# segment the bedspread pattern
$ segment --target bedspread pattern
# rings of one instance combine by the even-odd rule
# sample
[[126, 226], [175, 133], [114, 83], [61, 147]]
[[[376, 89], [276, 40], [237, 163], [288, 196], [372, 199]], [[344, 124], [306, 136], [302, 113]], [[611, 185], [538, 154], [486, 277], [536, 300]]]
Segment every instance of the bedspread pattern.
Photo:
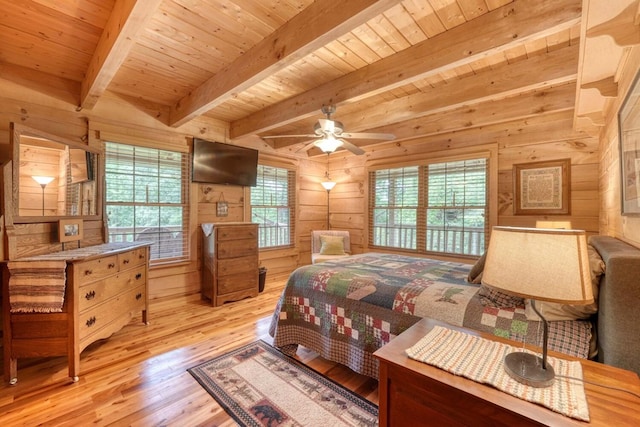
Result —
[[[524, 307], [499, 308], [483, 305], [477, 295], [479, 287], [465, 281], [471, 266], [465, 264], [398, 255], [369, 253], [302, 267], [292, 273], [275, 310], [269, 332], [274, 338], [274, 345], [291, 354], [299, 344], [316, 351], [324, 357], [345, 364], [358, 372], [377, 378], [377, 362], [371, 354], [423, 317], [435, 318], [457, 326], [462, 326], [529, 343], [537, 343], [542, 332], [538, 322], [528, 321], [524, 313]], [[551, 322], [549, 348], [580, 357], [587, 357], [591, 335], [590, 322]]]

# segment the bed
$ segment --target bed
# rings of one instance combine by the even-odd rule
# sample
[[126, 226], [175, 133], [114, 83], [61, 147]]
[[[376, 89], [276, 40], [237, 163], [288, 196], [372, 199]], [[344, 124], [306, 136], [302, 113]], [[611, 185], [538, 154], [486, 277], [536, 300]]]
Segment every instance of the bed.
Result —
[[[378, 362], [371, 354], [423, 317], [430, 317], [453, 324], [529, 343], [538, 343], [543, 331], [540, 322], [527, 319], [523, 300], [492, 292], [480, 284], [468, 282], [471, 272], [478, 266], [395, 254], [365, 253], [338, 260], [300, 267], [291, 274], [274, 311], [269, 331], [274, 340], [274, 346], [290, 356], [296, 353], [298, 344], [315, 351], [325, 358], [345, 365], [357, 372], [374, 378], [378, 377]], [[598, 313], [587, 320], [559, 320], [549, 322], [549, 349], [582, 358], [592, 357], [605, 363], [640, 372], [640, 362], [633, 357], [640, 349], [640, 338], [631, 326], [640, 324], [640, 284], [637, 276], [640, 271], [640, 250], [611, 237], [592, 236], [589, 243], [601, 256], [605, 272], [599, 280], [600, 286]]]

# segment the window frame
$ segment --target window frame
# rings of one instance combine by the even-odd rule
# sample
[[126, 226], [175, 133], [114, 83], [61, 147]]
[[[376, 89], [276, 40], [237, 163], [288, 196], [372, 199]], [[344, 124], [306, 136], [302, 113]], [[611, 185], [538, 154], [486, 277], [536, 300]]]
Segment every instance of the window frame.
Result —
[[[456, 258], [461, 260], [477, 258], [477, 255], [470, 255], [426, 250], [426, 242], [417, 237], [416, 249], [409, 249], [386, 246], [374, 245], [372, 239], [373, 227], [372, 207], [371, 172], [378, 170], [398, 168], [402, 167], [451, 162], [481, 158], [487, 159], [487, 192], [485, 232], [485, 250], [489, 239], [491, 228], [498, 223], [498, 155], [497, 143], [481, 144], [471, 149], [462, 148], [458, 149], [449, 149], [445, 155], [434, 152], [421, 153], [417, 155], [411, 155], [412, 160], [406, 160], [407, 156], [392, 158], [371, 160], [365, 165], [366, 177], [365, 181], [366, 189], [366, 202], [365, 213], [366, 217], [364, 234], [366, 238], [365, 250], [370, 250], [412, 254], [416, 256], [430, 256], [452, 258]], [[426, 231], [426, 201], [423, 197], [418, 209], [416, 227], [422, 224]], [[422, 179], [419, 183], [421, 193], [426, 182]]]
[[[259, 251], [288, 249], [296, 247], [296, 229], [298, 190], [298, 173], [297, 168], [292, 164], [260, 158], [258, 168], [263, 167], [274, 168], [287, 171], [288, 195], [288, 205], [277, 205], [276, 208], [288, 208], [289, 218], [289, 243], [287, 244], [268, 246], [261, 246], [263, 227], [261, 223], [257, 222], [259, 226], [258, 247]], [[249, 187], [248, 204], [248, 209], [247, 214], [253, 223], [253, 210], [254, 206], [252, 202], [252, 193], [255, 187]], [[262, 207], [269, 207], [273, 205], [256, 205]], [[260, 179], [260, 173], [258, 173], [258, 179]]]
[[[192, 225], [191, 211], [192, 211], [190, 196], [191, 187], [190, 176], [190, 155], [186, 151], [169, 147], [160, 147], [143, 144], [134, 144], [124, 142], [111, 138], [104, 141], [104, 146], [105, 220], [107, 238], [112, 241], [113, 236], [120, 236], [114, 240], [135, 242], [148, 241], [154, 243], [156, 236], [151, 229], [148, 238], [140, 237], [146, 230], [155, 226], [137, 226], [134, 218], [134, 224], [131, 231], [116, 234], [111, 232], [109, 222], [109, 206], [131, 206], [134, 210], [138, 206], [156, 207], [160, 209], [164, 207], [173, 208], [179, 207], [181, 211], [181, 229], [164, 231], [162, 224], [157, 226], [158, 231], [157, 239], [166, 238], [180, 240], [176, 242], [180, 254], [173, 256], [160, 256], [149, 260], [149, 266], [171, 265], [190, 262], [192, 253], [190, 229]], [[108, 144], [113, 144], [131, 147], [135, 149], [155, 150], [157, 152], [170, 152], [180, 156], [179, 163], [181, 167], [180, 178], [180, 189], [181, 203], [163, 202], [142, 202], [138, 201], [134, 190], [132, 200], [108, 202], [108, 170], [107, 166], [109, 151]], [[155, 178], [160, 182], [161, 176], [159, 172]], [[135, 164], [135, 155], [130, 161]]]

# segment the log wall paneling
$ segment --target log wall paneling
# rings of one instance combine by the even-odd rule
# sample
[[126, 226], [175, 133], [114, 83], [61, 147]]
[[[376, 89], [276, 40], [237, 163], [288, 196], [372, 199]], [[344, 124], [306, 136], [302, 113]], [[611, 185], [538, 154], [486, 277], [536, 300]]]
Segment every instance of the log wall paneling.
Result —
[[[560, 217], [572, 221], [576, 227], [581, 227], [592, 233], [597, 233], [598, 227], [598, 145], [597, 139], [581, 133], [576, 133], [572, 128], [572, 112], [542, 114], [530, 120], [517, 121], [499, 126], [489, 126], [413, 140], [382, 144], [362, 157], [336, 154], [330, 157], [330, 169], [338, 184], [332, 192], [331, 218], [336, 229], [346, 227], [351, 224], [366, 224], [367, 210], [365, 192], [359, 198], [353, 188], [365, 188], [365, 165], [367, 161], [389, 158], [409, 157], [431, 152], [437, 157], [448, 150], [470, 147], [473, 140], [496, 141], [498, 150], [497, 225], [526, 226], [535, 226], [535, 221], [547, 217], [513, 216], [513, 189], [512, 168], [514, 164], [570, 157], [572, 164], [572, 180], [571, 215]], [[364, 246], [367, 238], [362, 227], [352, 231], [355, 242], [360, 237]], [[341, 191], [345, 192], [343, 200]]]
[[626, 95], [635, 77], [640, 70], [640, 46], [631, 47], [627, 61], [618, 73], [620, 76], [618, 84], [618, 96], [610, 102], [606, 117], [606, 125], [602, 132], [599, 159], [600, 166], [599, 170], [600, 200], [599, 208], [600, 216], [600, 234], [613, 236], [640, 248], [640, 216], [621, 216], [621, 203], [619, 147], [617, 114]]

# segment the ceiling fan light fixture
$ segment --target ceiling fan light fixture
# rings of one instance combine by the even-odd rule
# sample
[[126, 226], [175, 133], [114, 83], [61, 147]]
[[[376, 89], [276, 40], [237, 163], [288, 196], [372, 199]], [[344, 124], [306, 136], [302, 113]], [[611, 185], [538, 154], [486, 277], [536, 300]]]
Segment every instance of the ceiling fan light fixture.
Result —
[[313, 144], [325, 153], [332, 153], [338, 148], [343, 145], [343, 142], [337, 139], [332, 135], [328, 135], [328, 136], [315, 142]]

